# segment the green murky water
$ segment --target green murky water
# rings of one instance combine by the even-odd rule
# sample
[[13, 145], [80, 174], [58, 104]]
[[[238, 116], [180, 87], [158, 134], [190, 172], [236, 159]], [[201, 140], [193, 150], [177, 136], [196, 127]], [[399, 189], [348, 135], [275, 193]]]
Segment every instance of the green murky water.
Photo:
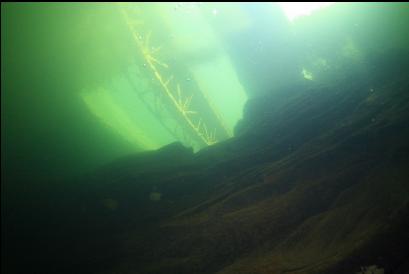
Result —
[[29, 4], [5, 3], [2, 7], [2, 153], [6, 176], [26, 178], [32, 176], [58, 177], [85, 171], [124, 155], [139, 151], [156, 149], [177, 140], [197, 150], [233, 136], [235, 124], [242, 118], [244, 104], [248, 98], [265, 94], [305, 79], [318, 82], [344, 65], [351, 64], [351, 69], [365, 77], [366, 55], [379, 51], [408, 48], [408, 40], [405, 35], [408, 7], [404, 4], [337, 4], [294, 19], [300, 11], [290, 6], [285, 11], [279, 4], [233, 4], [201, 3], [135, 4], [71, 3]]
[[[277, 123], [283, 131], [287, 130], [286, 119], [297, 125], [292, 116], [281, 117], [281, 112], [299, 107], [319, 115], [337, 107], [329, 105], [323, 112], [314, 109], [314, 101], [290, 101], [297, 90], [323, 90], [327, 85], [334, 95], [357, 86], [369, 94], [364, 102], [370, 107], [378, 107], [377, 87], [392, 83], [408, 60], [409, 42], [409, 3], [336, 3], [312, 10], [307, 6], [272, 3], [7, 3], [1, 5], [1, 118], [2, 238], [7, 241], [10, 270], [17, 261], [21, 249], [34, 264], [44, 255], [37, 255], [36, 247], [49, 232], [53, 219], [46, 216], [61, 216], [64, 225], [77, 217], [78, 212], [61, 213], [49, 205], [61, 199], [61, 209], [68, 204], [77, 210], [89, 210], [64, 195], [78, 178], [117, 159], [138, 153], [159, 149], [177, 141], [196, 152], [220, 144], [216, 149], [198, 158], [198, 163], [208, 165], [207, 160], [219, 154], [221, 158], [250, 151], [249, 140], [241, 142], [242, 147], [229, 147], [229, 140], [257, 128], [260, 139], [268, 144], [268, 138], [275, 135], [279, 143], [281, 137], [270, 130], [265, 118], [272, 114], [285, 120]], [[141, 197], [160, 204], [169, 194], [148, 185], [149, 177], [140, 188], [151, 192]], [[197, 191], [204, 200], [205, 194], [188, 184], [185, 189], [179, 189], [182, 199], [169, 206], [172, 210], [193, 202], [188, 192]], [[97, 200], [121, 218], [121, 202], [108, 195]], [[267, 98], [264, 104], [259, 102], [263, 113], [248, 108], [246, 103], [259, 98]], [[389, 120], [397, 119], [401, 106], [393, 99]], [[240, 161], [256, 162], [266, 156], [261, 148], [257, 157]], [[279, 149], [277, 155], [293, 149], [290, 145]], [[206, 188], [205, 176], [191, 177], [204, 182], [201, 187]], [[167, 158], [163, 168], [174, 167]], [[188, 171], [175, 176], [190, 178]], [[342, 121], [347, 130], [350, 121]], [[310, 129], [301, 123], [301, 131]], [[99, 182], [89, 182], [97, 188]], [[360, 124], [364, 130], [369, 124]], [[58, 230], [53, 237], [60, 237]], [[215, 177], [225, 171], [217, 171]]]

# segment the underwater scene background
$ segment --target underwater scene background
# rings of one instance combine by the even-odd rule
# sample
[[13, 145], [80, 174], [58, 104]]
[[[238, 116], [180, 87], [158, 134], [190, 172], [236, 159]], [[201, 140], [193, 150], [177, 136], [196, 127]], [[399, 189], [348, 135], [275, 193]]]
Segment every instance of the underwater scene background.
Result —
[[2, 273], [178, 273], [244, 273], [408, 273], [409, 161], [409, 3], [213, 3], [190, 2], [184, 3], [1, 3], [1, 163]]

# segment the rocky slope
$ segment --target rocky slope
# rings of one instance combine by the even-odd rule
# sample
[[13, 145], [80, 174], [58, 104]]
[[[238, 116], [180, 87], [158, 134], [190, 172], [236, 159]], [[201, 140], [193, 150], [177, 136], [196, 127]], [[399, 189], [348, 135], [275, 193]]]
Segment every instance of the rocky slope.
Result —
[[[408, 82], [403, 73], [371, 84], [362, 82], [340, 81], [326, 85], [301, 84], [288, 90], [249, 102], [244, 121], [238, 126], [236, 138], [209, 148], [194, 155], [176, 144], [155, 154], [155, 161], [142, 160], [124, 169], [125, 162], [103, 170], [112, 176], [104, 175], [105, 183], [98, 185], [99, 199], [107, 197], [118, 202], [108, 219], [108, 225], [116, 229], [118, 249], [121, 255], [106, 273], [218, 273], [355, 273], [365, 266], [376, 265], [387, 273], [405, 273], [408, 269], [408, 247], [409, 174], [408, 170], [409, 134], [409, 103]], [[167, 154], [171, 160], [159, 160]]]

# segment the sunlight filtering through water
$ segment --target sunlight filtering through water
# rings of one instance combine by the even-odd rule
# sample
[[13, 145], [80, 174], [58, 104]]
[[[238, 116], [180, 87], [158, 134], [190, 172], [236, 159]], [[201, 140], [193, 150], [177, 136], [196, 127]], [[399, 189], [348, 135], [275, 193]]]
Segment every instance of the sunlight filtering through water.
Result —
[[284, 12], [290, 21], [294, 21], [297, 17], [310, 15], [315, 11], [329, 6], [335, 3], [336, 2], [279, 2], [280, 5], [284, 11]]

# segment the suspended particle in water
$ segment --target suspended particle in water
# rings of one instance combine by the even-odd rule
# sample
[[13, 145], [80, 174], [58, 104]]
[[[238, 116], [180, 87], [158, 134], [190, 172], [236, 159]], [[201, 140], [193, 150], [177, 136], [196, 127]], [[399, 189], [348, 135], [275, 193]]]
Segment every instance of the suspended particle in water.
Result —
[[306, 69], [304, 67], [302, 71], [303, 72], [301, 72], [304, 78], [308, 80], [313, 80], [313, 78], [314, 78], [312, 73]]

